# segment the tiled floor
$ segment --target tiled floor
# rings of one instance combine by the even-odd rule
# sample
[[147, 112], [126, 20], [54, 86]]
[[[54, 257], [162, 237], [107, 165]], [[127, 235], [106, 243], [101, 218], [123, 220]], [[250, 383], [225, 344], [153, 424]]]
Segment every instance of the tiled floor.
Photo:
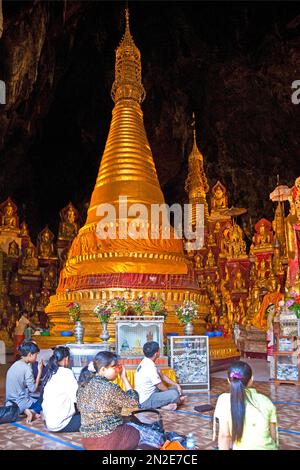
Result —
[[[198, 449], [210, 450], [216, 446], [212, 441], [212, 417], [213, 411], [200, 413], [194, 411], [194, 406], [207, 403], [215, 404], [218, 395], [227, 390], [227, 381], [223, 378], [219, 378], [212, 376], [210, 393], [196, 393], [190, 394], [186, 404], [174, 412], [162, 411], [165, 430], [185, 434], [192, 431], [195, 435]], [[0, 450], [78, 450], [82, 449], [80, 435], [79, 433], [49, 433], [41, 420], [27, 425], [23, 419], [15, 424], [0, 424]], [[260, 381], [255, 384], [257, 390], [269, 396], [276, 405], [278, 414], [279, 424], [280, 449], [295, 450], [300, 449], [300, 387], [293, 385], [276, 385], [266, 381]], [[0, 364], [0, 402], [3, 403], [6, 366]], [[262, 363], [256, 365], [261, 371], [266, 366]]]

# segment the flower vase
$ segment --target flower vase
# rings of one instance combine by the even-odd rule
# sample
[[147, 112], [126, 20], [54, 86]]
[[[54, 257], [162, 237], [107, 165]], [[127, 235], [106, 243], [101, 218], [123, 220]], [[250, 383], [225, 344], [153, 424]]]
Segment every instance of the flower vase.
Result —
[[105, 343], [107, 343], [110, 337], [110, 335], [107, 329], [107, 322], [101, 322], [102, 330], [102, 332], [100, 336], [101, 340]]
[[184, 330], [184, 335], [188, 336], [193, 335], [194, 331], [194, 326], [191, 322], [187, 322], [185, 325]]
[[79, 344], [83, 344], [84, 331], [84, 327], [82, 322], [81, 321], [77, 321], [75, 322], [74, 331], [74, 335], [76, 339], [76, 343]]

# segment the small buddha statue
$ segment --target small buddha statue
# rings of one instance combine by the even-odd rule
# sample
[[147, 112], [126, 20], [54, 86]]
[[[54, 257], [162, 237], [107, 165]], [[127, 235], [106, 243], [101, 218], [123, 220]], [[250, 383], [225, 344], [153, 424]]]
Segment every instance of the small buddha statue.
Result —
[[51, 289], [51, 283], [50, 279], [49, 274], [45, 274], [44, 278], [43, 279], [43, 288], [47, 289]]
[[48, 289], [43, 287], [40, 294], [39, 303], [40, 307], [44, 308], [49, 304], [50, 300], [50, 295], [51, 295], [49, 290]]
[[235, 277], [233, 281], [233, 290], [236, 291], [246, 291], [245, 286], [245, 282], [241, 273], [240, 268], [238, 268], [235, 274]]
[[40, 274], [38, 259], [35, 255], [35, 249], [34, 245], [30, 242], [30, 244], [25, 248], [25, 252], [23, 258], [22, 256], [20, 273], [25, 273]]
[[274, 245], [273, 264], [273, 266], [275, 274], [279, 275], [283, 275], [284, 273], [281, 255], [280, 254], [280, 246]]
[[41, 258], [45, 258], [47, 259], [55, 257], [53, 241], [54, 236], [52, 232], [46, 227], [38, 236], [38, 240], [37, 244], [38, 248], [38, 257]]
[[207, 246], [216, 246], [216, 245], [215, 241], [214, 236], [213, 234], [209, 234], [207, 244]]
[[211, 249], [210, 249], [208, 253], [206, 263], [206, 267], [215, 267], [215, 259]]
[[263, 258], [258, 268], [257, 275], [258, 275], [258, 279], [262, 280], [266, 278], [266, 270], [267, 270], [266, 266], [266, 262], [264, 258]]
[[29, 237], [29, 232], [28, 227], [25, 221], [21, 224], [20, 231], [20, 236], [23, 237]]
[[255, 226], [256, 233], [255, 234], [252, 239], [254, 247], [254, 249], [258, 250], [267, 248], [271, 248], [271, 244], [273, 236], [271, 230], [271, 224], [268, 220], [264, 219], [261, 219]]
[[214, 232], [216, 235], [219, 235], [221, 229], [221, 225], [219, 221], [217, 221], [215, 225]]
[[239, 308], [239, 314], [238, 323], [241, 325], [245, 325], [246, 323], [246, 313], [243, 300], [240, 298], [238, 306]]
[[218, 211], [226, 208], [227, 206], [227, 200], [225, 192], [225, 188], [218, 182], [212, 189], [213, 194], [212, 196], [211, 205], [212, 211]]
[[8, 251], [8, 256], [13, 257], [19, 257], [19, 247], [15, 240], [13, 240], [10, 244], [9, 242]]
[[59, 232], [58, 239], [63, 240], [72, 241], [77, 234], [79, 229], [78, 223], [75, 221], [78, 217], [77, 212], [73, 205], [70, 202], [67, 208], [63, 209], [60, 214], [61, 218], [61, 222], [59, 226]]
[[202, 260], [200, 255], [198, 254], [194, 257], [196, 268], [197, 269], [201, 269], [202, 267]]
[[15, 216], [16, 211], [16, 207], [9, 198], [5, 204], [4, 202], [3, 213], [3, 214], [1, 218], [1, 231], [14, 231], [18, 230], [18, 219], [16, 215]]

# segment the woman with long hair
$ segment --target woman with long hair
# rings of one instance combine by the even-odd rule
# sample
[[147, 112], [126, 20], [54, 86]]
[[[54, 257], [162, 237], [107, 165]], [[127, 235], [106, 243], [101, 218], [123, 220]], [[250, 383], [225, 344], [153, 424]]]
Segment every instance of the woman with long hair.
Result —
[[[89, 367], [89, 371], [84, 369], [79, 379], [79, 387], [77, 397], [78, 408], [81, 414], [81, 425], [80, 430], [83, 437], [82, 439], [83, 445], [87, 450], [124, 450], [135, 449], [138, 445], [140, 438], [139, 432], [133, 427], [123, 423], [123, 419], [121, 413], [123, 407], [128, 408], [138, 408], [138, 396], [137, 391], [133, 390], [127, 378], [125, 367], [118, 363], [118, 356], [108, 351], [98, 352]], [[119, 374], [126, 391], [123, 391], [119, 385], [112, 383]]]
[[59, 346], [54, 349], [53, 354], [47, 365], [46, 372], [42, 383], [43, 391], [43, 400], [42, 405], [45, 422], [48, 429], [53, 432], [74, 432], [79, 431], [81, 421], [80, 415], [76, 409], [76, 397], [78, 385], [72, 370], [68, 368], [70, 359], [70, 351], [68, 347], [63, 346]]
[[216, 406], [214, 416], [214, 439], [215, 437], [215, 430], [216, 418], [219, 422], [218, 444], [219, 450], [228, 450], [232, 448], [234, 450], [274, 450], [278, 449], [276, 409], [270, 399], [264, 395], [260, 394], [252, 387], [253, 383], [253, 376], [251, 367], [247, 363], [240, 361], [232, 363], [228, 370], [228, 381], [230, 385], [230, 393], [224, 393], [219, 396]]

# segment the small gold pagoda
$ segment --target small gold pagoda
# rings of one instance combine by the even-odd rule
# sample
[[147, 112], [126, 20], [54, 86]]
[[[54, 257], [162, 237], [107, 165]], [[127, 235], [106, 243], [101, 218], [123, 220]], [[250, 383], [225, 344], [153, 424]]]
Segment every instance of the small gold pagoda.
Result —
[[[184, 254], [182, 239], [177, 239], [172, 228], [170, 239], [163, 237], [165, 228], [161, 220], [154, 229], [158, 236], [152, 237], [152, 226], [149, 222], [150, 209], [154, 206], [164, 204], [164, 197], [160, 187], [152, 154], [144, 126], [141, 105], [145, 97], [145, 91], [141, 81], [141, 57], [130, 33], [128, 8], [126, 10], [126, 24], [125, 33], [116, 51], [115, 80], [112, 87], [111, 96], [115, 103], [109, 132], [94, 190], [91, 199], [86, 222], [72, 242], [65, 265], [61, 272], [56, 295], [52, 296], [46, 311], [52, 324], [51, 335], [57, 335], [63, 330], [70, 329], [70, 322], [67, 312], [67, 306], [70, 301], [80, 302], [85, 331], [85, 341], [97, 341], [101, 328], [99, 322], [92, 312], [96, 304], [119, 295], [128, 296], [132, 299], [141, 295], [148, 296], [159, 293], [165, 300], [169, 313], [164, 332], [178, 330], [178, 321], [174, 314], [174, 307], [185, 300], [190, 299], [201, 302], [197, 279], [191, 263]], [[130, 211], [124, 213], [124, 207], [120, 208], [120, 196], [130, 210], [139, 212], [142, 203], [148, 212], [139, 213], [138, 221]], [[109, 221], [98, 212], [107, 207], [115, 209], [115, 218]], [[147, 237], [130, 237], [128, 234], [133, 225], [136, 231], [146, 232]], [[109, 325], [110, 336], [114, 339], [114, 326], [112, 321]], [[117, 236], [99, 237], [99, 231]], [[200, 333], [199, 325], [204, 324], [203, 320], [198, 320], [197, 327]]]

